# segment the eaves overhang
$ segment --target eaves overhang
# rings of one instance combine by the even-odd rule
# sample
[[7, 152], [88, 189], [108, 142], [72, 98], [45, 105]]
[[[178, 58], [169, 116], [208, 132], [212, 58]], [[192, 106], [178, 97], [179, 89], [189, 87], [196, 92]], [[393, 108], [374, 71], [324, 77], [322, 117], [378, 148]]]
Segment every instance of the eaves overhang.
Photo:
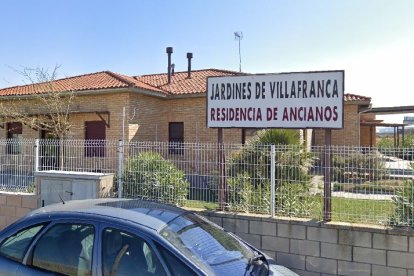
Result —
[[347, 105], [370, 105], [371, 101], [370, 103], [370, 100], [360, 101], [362, 100], [355, 100], [351, 101], [344, 101], [344, 104]]
[[400, 114], [414, 113], [414, 106], [396, 106], [392, 107], [373, 107], [363, 113], [370, 113], [378, 115]]
[[[160, 92], [154, 91], [133, 87], [124, 87], [120, 88], [115, 88], [97, 89], [77, 91], [69, 91], [57, 92], [63, 96], [71, 94], [75, 94], [76, 96], [95, 95], [109, 94], [130, 92], [143, 94], [145, 95], [159, 97], [163, 98], [167, 97], [167, 94]], [[0, 96], [0, 100], [28, 99], [32, 99], [46, 95], [52, 92], [46, 92], [46, 93], [18, 95], [8, 95]]]

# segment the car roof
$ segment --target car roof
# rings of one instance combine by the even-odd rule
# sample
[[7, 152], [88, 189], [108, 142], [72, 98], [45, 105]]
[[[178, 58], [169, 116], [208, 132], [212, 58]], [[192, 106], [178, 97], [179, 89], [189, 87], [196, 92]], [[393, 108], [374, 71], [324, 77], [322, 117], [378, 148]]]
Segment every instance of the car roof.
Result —
[[189, 212], [189, 211], [170, 205], [163, 204], [158, 202], [136, 199], [106, 198], [101, 199], [74, 200], [50, 205], [35, 210], [28, 214], [28, 216], [46, 215], [46, 216], [62, 214], [79, 214], [103, 217], [110, 217], [125, 220], [139, 224], [155, 230], [159, 231], [167, 224], [171, 221]]

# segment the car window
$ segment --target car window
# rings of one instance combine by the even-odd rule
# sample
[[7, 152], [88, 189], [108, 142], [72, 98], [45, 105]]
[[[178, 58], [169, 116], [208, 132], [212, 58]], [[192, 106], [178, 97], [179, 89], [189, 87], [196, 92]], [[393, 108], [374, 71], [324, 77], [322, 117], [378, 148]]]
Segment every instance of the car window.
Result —
[[164, 269], [158, 259], [151, 247], [142, 239], [132, 234], [111, 228], [106, 228], [103, 233], [102, 248], [102, 256], [103, 274], [104, 276], [111, 275], [165, 275]]
[[177, 217], [169, 222], [160, 232], [161, 236], [199, 267], [206, 271], [209, 274], [223, 275], [234, 274], [236, 275], [244, 273], [249, 260], [255, 256], [253, 251], [234, 237], [215, 225], [200, 216], [190, 213]]
[[22, 230], [13, 235], [5, 240], [0, 246], [0, 255], [4, 256], [13, 260], [21, 262], [30, 244], [33, 239], [39, 232], [44, 226], [43, 224], [41, 225], [36, 225]]
[[49, 229], [38, 241], [34, 248], [32, 262], [32, 266], [49, 271], [69, 275], [86, 276], [91, 274], [92, 258], [94, 235], [94, 227], [90, 225], [78, 224], [56, 224]]
[[170, 252], [161, 246], [157, 244], [157, 247], [160, 253], [164, 259], [172, 275], [177, 276], [198, 275], [188, 267], [186, 265]]

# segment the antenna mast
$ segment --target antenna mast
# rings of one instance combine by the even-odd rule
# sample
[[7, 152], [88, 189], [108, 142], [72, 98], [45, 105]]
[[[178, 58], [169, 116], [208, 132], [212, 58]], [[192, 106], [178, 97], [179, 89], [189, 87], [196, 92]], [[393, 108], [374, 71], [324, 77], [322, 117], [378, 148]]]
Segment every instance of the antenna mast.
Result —
[[240, 73], [242, 69], [241, 68], [241, 41], [243, 38], [243, 33], [240, 31], [236, 31], [238, 32], [234, 32], [234, 36], [235, 40], [238, 40], [239, 52], [239, 71]]

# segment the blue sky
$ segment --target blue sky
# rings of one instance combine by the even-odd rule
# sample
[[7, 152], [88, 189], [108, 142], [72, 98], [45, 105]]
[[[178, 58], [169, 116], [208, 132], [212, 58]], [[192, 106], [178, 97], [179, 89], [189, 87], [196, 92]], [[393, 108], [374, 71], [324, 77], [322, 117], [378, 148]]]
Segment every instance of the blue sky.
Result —
[[[166, 46], [174, 46], [173, 61], [176, 65], [176, 71], [187, 70], [186, 52], [194, 52], [193, 69], [214, 68], [233, 70], [239, 69], [238, 44], [234, 39], [234, 31], [243, 31], [241, 44], [242, 60], [242, 70], [251, 73], [269, 73], [345, 69], [345, 92], [370, 96], [374, 106], [414, 105], [414, 87], [411, 83], [414, 60], [414, 1], [357, 0], [335, 1], [322, 0], [284, 1], [202, 0], [180, 1], [132, 1], [78, 0], [64, 1], [48, 0], [38, 1], [4, 0], [0, 2], [0, 87], [4, 87], [22, 84], [22, 77], [10, 68], [33, 67], [53, 68], [56, 64], [61, 65], [59, 73], [62, 77], [107, 70], [130, 75], [138, 75], [165, 72], [167, 67]], [[385, 120], [390, 121], [393, 117], [388, 115]]]

